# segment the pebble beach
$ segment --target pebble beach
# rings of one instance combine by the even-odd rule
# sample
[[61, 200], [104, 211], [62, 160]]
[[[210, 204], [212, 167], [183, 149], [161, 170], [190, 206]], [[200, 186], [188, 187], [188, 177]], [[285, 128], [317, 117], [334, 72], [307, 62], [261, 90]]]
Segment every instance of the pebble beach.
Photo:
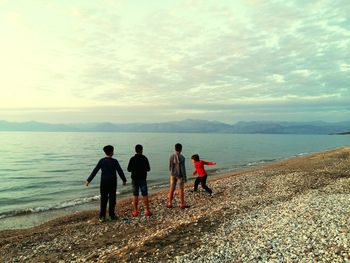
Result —
[[167, 188], [150, 196], [152, 217], [143, 216], [143, 206], [140, 201], [140, 216], [133, 219], [131, 198], [119, 200], [117, 206], [118, 220], [104, 223], [98, 223], [98, 211], [81, 212], [59, 218], [32, 228], [16, 230], [5, 230], [0, 232], [0, 262], [350, 262], [350, 146], [290, 159], [243, 171], [216, 177], [208, 177], [208, 186], [214, 190], [213, 197], [202, 191], [192, 193], [193, 180], [188, 182], [185, 189], [185, 201], [190, 207], [186, 209], [178, 208], [178, 198], [176, 194], [173, 208], [166, 208], [167, 196]]

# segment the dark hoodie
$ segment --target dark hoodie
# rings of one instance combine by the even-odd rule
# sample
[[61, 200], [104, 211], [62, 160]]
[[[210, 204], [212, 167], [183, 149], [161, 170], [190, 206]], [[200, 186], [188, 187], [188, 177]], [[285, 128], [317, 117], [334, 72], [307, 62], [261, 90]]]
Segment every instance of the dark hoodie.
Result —
[[147, 178], [147, 172], [150, 171], [150, 167], [148, 159], [142, 154], [135, 154], [130, 160], [127, 169], [130, 173], [131, 171], [131, 176], [132, 180], [137, 181], [145, 181]]

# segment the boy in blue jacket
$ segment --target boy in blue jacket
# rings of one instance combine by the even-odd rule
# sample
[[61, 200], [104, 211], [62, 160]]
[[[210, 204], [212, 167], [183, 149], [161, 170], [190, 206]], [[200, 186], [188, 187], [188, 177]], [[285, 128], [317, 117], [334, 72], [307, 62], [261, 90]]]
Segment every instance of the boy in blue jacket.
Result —
[[99, 221], [103, 223], [106, 219], [106, 211], [108, 200], [109, 202], [109, 212], [110, 220], [116, 220], [117, 218], [115, 214], [116, 199], [117, 181], [117, 173], [122, 180], [124, 185], [126, 185], [126, 178], [123, 171], [120, 166], [118, 161], [112, 157], [114, 153], [114, 148], [112, 145], [108, 145], [103, 148], [103, 150], [107, 156], [101, 159], [100, 159], [96, 166], [93, 170], [90, 175], [85, 182], [85, 185], [88, 186], [101, 168], [101, 172], [100, 190], [100, 206]]

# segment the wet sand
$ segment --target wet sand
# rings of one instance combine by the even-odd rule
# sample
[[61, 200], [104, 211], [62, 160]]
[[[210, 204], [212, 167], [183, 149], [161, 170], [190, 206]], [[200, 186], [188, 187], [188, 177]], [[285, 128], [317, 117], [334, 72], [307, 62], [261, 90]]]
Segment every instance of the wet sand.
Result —
[[[247, 171], [237, 172], [208, 180], [208, 185], [215, 192], [211, 198], [206, 192], [190, 193], [193, 182], [187, 183], [185, 191], [185, 199], [190, 208], [186, 209], [178, 208], [178, 198], [176, 194], [173, 209], [166, 208], [167, 190], [162, 190], [150, 197], [153, 216], [146, 218], [143, 214], [143, 206], [140, 199], [140, 215], [137, 219], [131, 216], [132, 209], [131, 198], [120, 200], [117, 205], [118, 221], [98, 223], [98, 210], [78, 213], [56, 219], [36, 227], [25, 229], [0, 231], [0, 262], [221, 262], [264, 262], [268, 261], [311, 262], [343, 261], [350, 260], [350, 226], [350, 219], [344, 219], [336, 224], [329, 223], [325, 231], [330, 231], [336, 236], [341, 235], [342, 239], [334, 241], [333, 234], [323, 232], [317, 233], [317, 229], [310, 234], [305, 234], [308, 238], [299, 237], [299, 231], [293, 232], [315, 222], [307, 218], [295, 224], [291, 220], [297, 221], [299, 211], [310, 209], [311, 200], [318, 198], [341, 197], [350, 203], [350, 147], [343, 147], [270, 164]], [[323, 209], [327, 215], [336, 218], [350, 218], [350, 212], [344, 202], [342, 210]], [[270, 223], [261, 227], [261, 237], [258, 231], [253, 233], [254, 226], [246, 227], [253, 217], [255, 224], [259, 225], [260, 219]], [[284, 218], [290, 218], [286, 226], [292, 224], [289, 235], [277, 227]], [[310, 249], [302, 249], [309, 246], [313, 240], [322, 240], [326, 238], [326, 242], [312, 245]], [[297, 200], [298, 205], [291, 208]], [[285, 215], [281, 219], [276, 215]], [[277, 230], [274, 234], [274, 224]], [[229, 227], [237, 225], [235, 229]]]

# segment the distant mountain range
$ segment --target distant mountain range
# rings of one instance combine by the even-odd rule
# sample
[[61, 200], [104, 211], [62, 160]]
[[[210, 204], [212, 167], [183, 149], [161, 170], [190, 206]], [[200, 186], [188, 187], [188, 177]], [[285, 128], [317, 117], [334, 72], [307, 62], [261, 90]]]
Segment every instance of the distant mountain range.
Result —
[[160, 132], [167, 133], [171, 132], [196, 133], [229, 133], [252, 134], [340, 134], [350, 134], [350, 121], [333, 123], [321, 122], [283, 122], [259, 121], [239, 122], [235, 124], [228, 124], [216, 121], [207, 121], [203, 120], [187, 119], [188, 120], [159, 123], [142, 123], [122, 124], [105, 122], [101, 123], [61, 124], [52, 124], [32, 121], [28, 122], [16, 122], [0, 121], [0, 131], [41, 131], [80, 132]]

